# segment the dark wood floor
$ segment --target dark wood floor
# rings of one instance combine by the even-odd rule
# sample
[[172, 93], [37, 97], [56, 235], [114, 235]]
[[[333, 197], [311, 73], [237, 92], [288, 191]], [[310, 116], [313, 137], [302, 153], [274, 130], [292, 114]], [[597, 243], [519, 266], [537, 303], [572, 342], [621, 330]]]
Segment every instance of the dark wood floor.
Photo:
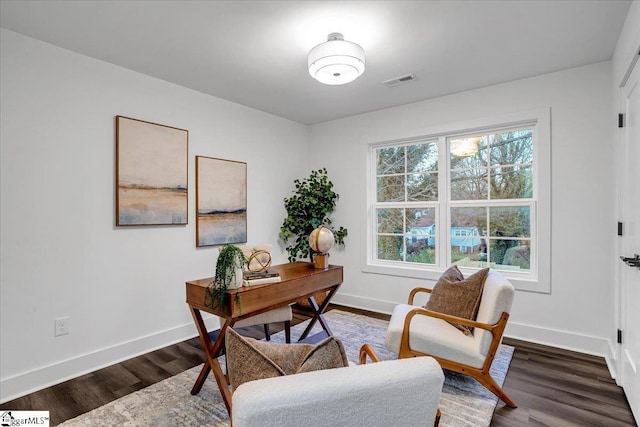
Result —
[[[623, 392], [610, 377], [604, 359], [582, 354], [505, 338], [504, 342], [516, 348], [504, 386], [505, 391], [520, 405], [517, 409], [508, 408], [501, 401], [496, 409], [491, 426], [499, 427], [524, 426], [584, 427], [589, 426], [600, 427], [637, 426]], [[51, 423], [55, 425], [198, 365], [202, 363], [204, 359], [199, 340], [194, 338], [94, 372], [0, 405], [0, 409], [27, 410], [50, 410]], [[386, 320], [389, 316], [343, 307], [338, 308]], [[256, 337], [263, 337], [262, 328], [255, 327], [244, 330], [245, 334]], [[304, 315], [296, 313], [293, 324], [306, 320]], [[274, 324], [272, 333], [280, 329]]]

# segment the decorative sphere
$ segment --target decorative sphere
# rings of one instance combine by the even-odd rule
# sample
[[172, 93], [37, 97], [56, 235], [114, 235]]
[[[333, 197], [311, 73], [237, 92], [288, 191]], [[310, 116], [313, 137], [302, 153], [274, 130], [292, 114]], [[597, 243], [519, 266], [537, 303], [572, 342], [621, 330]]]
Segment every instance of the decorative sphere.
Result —
[[247, 263], [247, 269], [251, 272], [255, 273], [265, 271], [267, 271], [270, 266], [272, 262], [272, 258], [270, 252], [263, 250], [255, 250], [249, 257]]
[[326, 253], [330, 250], [334, 243], [334, 236], [331, 230], [324, 226], [320, 226], [311, 232], [309, 239], [309, 243], [312, 250], [316, 252], [322, 253]]

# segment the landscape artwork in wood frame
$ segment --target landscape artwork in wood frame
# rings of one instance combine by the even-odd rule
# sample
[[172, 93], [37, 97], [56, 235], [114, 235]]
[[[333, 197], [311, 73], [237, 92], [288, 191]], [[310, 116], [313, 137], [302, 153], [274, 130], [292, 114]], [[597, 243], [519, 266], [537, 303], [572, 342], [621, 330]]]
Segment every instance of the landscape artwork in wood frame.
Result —
[[185, 130], [116, 115], [116, 226], [173, 225], [183, 225], [188, 223], [188, 131]]
[[196, 208], [197, 212], [196, 227], [196, 246], [200, 247], [247, 242], [247, 164], [243, 162], [219, 159], [201, 156], [196, 156]]

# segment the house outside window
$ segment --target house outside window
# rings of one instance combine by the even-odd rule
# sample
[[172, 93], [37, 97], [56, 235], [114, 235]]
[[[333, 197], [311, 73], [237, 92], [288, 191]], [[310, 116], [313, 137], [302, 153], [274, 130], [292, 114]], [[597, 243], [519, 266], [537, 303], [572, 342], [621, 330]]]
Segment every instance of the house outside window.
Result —
[[[514, 123], [505, 123], [479, 129], [451, 130], [434, 135], [369, 144], [368, 258], [365, 270], [418, 277], [437, 278], [433, 274], [421, 275], [414, 272], [440, 273], [453, 264], [469, 272], [486, 267], [498, 270], [510, 278], [527, 282], [539, 282], [540, 274], [547, 276], [547, 254], [541, 253], [540, 242], [548, 249], [549, 194], [541, 195], [541, 188], [548, 192], [550, 161], [541, 157], [550, 151], [548, 121], [535, 118]], [[549, 284], [538, 287], [531, 283], [520, 288], [547, 291]], [[543, 233], [539, 231], [539, 212], [546, 214], [542, 221]]]

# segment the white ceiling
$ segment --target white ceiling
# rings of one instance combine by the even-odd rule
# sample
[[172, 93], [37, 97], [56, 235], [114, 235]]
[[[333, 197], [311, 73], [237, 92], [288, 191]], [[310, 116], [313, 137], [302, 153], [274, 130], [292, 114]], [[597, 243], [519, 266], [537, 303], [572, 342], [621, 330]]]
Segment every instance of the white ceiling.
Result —
[[[0, 5], [0, 23], [2, 27], [98, 59], [305, 124], [311, 124], [610, 59], [631, 1], [604, 0], [440, 1], [43, 1], [1, 0]], [[312, 79], [307, 72], [307, 53], [313, 46], [326, 40], [327, 34], [337, 31], [363, 47], [366, 54], [366, 71], [358, 80], [344, 86], [326, 86]], [[418, 81], [392, 88], [384, 87], [381, 82], [410, 73], [417, 75]]]

